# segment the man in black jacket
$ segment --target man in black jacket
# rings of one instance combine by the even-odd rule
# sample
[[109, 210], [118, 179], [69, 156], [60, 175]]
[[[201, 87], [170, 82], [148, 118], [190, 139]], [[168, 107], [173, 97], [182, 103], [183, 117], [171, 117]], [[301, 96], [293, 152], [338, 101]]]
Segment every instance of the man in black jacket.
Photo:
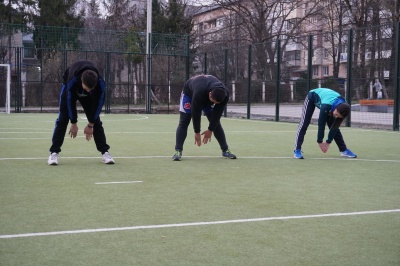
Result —
[[92, 62], [86, 61], [78, 61], [70, 66], [65, 72], [63, 76], [63, 81], [59, 103], [59, 114], [55, 124], [52, 140], [52, 145], [49, 150], [51, 154], [48, 159], [48, 165], [58, 165], [58, 156], [62, 146], [69, 121], [71, 122], [69, 133], [71, 138], [76, 138], [78, 131], [77, 121], [78, 117], [77, 114], [76, 101], [80, 102], [87, 117], [88, 123], [84, 130], [87, 142], [93, 137], [98, 151], [102, 152], [102, 161], [107, 164], [114, 164], [114, 160], [108, 151], [110, 147], [106, 142], [106, 138], [102, 124], [99, 116], [104, 103], [105, 93], [105, 84], [97, 68]]
[[[185, 82], [180, 101], [180, 118], [176, 134], [176, 138], [175, 153], [172, 158], [175, 161], [180, 161], [182, 157], [183, 144], [187, 136], [188, 127], [192, 119], [193, 122], [195, 144], [201, 147], [201, 143], [206, 144], [210, 141], [213, 133], [221, 148], [223, 157], [232, 159], [236, 159], [236, 157], [229, 149], [226, 140], [224, 131], [220, 123], [220, 119], [222, 115], [229, 98], [229, 93], [226, 87], [216, 77], [209, 75], [199, 75], [194, 77], [193, 77]], [[204, 131], [200, 134], [201, 128], [201, 117], [203, 111], [209, 121], [208, 129]], [[203, 140], [201, 140], [201, 135], [203, 135]]]

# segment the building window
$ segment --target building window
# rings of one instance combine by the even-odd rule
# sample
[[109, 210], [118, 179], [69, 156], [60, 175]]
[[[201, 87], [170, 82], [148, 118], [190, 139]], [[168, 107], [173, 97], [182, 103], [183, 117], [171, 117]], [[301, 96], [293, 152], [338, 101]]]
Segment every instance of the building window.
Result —
[[311, 15], [310, 22], [314, 24], [318, 22], [319, 20], [317, 16], [315, 15], [313, 15], [312, 17]]
[[318, 75], [319, 70], [318, 72], [318, 67], [313, 67], [313, 76], [318, 76], [319, 74]]
[[224, 25], [224, 18], [222, 17], [217, 19], [216, 20], [216, 27], [219, 28], [223, 27]]
[[292, 30], [294, 27], [295, 22], [296, 24], [296, 20], [294, 19], [289, 19], [288, 21], [287, 19], [286, 26], [287, 30]]
[[23, 45], [24, 50], [23, 51], [23, 57], [26, 58], [35, 58], [35, 54], [34, 43], [32, 42], [24, 42]]
[[300, 50], [296, 50], [294, 51], [290, 51], [286, 52], [285, 57], [286, 55], [286, 60], [288, 61], [292, 61], [296, 60], [296, 61], [300, 60], [301, 52]]
[[207, 29], [212, 29], [216, 28], [216, 19], [212, 19], [214, 20], [207, 21], [204, 28]]
[[324, 66], [323, 69], [323, 75], [325, 76], [329, 76], [329, 66]]
[[328, 58], [329, 56], [329, 50], [325, 48], [324, 49], [324, 58]]

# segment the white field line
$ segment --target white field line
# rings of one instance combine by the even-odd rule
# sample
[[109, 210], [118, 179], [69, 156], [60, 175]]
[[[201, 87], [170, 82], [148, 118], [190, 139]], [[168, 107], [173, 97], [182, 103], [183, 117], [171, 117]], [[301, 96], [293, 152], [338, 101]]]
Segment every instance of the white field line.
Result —
[[[107, 134], [176, 134], [176, 132], [174, 131], [150, 131], [146, 132], [146, 131], [141, 132], [137, 131], [107, 131]], [[293, 134], [293, 130], [268, 131], [264, 131], [260, 130], [261, 131], [224, 131], [227, 133], [236, 133], [257, 134], [266, 134], [285, 133], [289, 133]], [[14, 131], [0, 131], [0, 134], [52, 134], [53, 132], [54, 131], [38, 132], [40, 131], [35, 132], [29, 131], [30, 132]], [[310, 132], [317, 132], [317, 130], [307, 130]], [[11, 139], [13, 138], [9, 138], [4, 137], [0, 139]], [[15, 130], [19, 130], [17, 129], [12, 129]], [[26, 129], [22, 129], [20, 130], [24, 130]], [[49, 139], [48, 137], [45, 139]], [[65, 138], [69, 138], [71, 137], [67, 137]]]
[[60, 231], [49, 232], [31, 233], [20, 234], [0, 235], [0, 239], [23, 238], [27, 237], [48, 236], [57, 235], [74, 234], [91, 233], [134, 230], [147, 229], [171, 228], [192, 226], [215, 225], [225, 224], [242, 223], [256, 222], [267, 221], [282, 220], [303, 219], [318, 218], [335, 217], [350, 216], [365, 215], [378, 214], [389, 213], [395, 213], [400, 212], [400, 209], [393, 209], [391, 210], [363, 211], [361, 212], [337, 213], [308, 215], [292, 216], [264, 217], [260, 218], [228, 220], [205, 222], [182, 223], [174, 224], [148, 225], [124, 227], [107, 228], [89, 229], [76, 230]]
[[94, 184], [99, 185], [115, 184], [124, 184], [139, 183], [143, 183], [143, 181], [116, 181], [112, 182], [98, 182]]
[[[377, 160], [371, 159], [347, 158], [343, 157], [327, 158], [311, 158], [307, 157], [304, 161], [309, 160], [336, 160], [350, 162], [381, 162], [396, 163], [400, 163], [400, 160], [391, 160], [375, 159]], [[117, 157], [113, 156], [114, 159], [155, 159], [166, 158], [170, 159], [172, 156], [159, 155], [161, 156], [123, 156]], [[245, 156], [241, 157], [238, 157], [238, 159], [265, 159], [270, 160], [283, 159], [287, 159], [296, 160], [292, 156], [288, 157], [279, 157], [257, 156]], [[26, 157], [24, 158], [0, 158], [0, 161], [13, 160], [47, 160], [49, 157]], [[203, 159], [212, 158], [223, 158], [220, 156], [186, 156], [185, 154], [184, 158], [199, 158]], [[98, 159], [101, 157], [60, 157], [63, 159]]]

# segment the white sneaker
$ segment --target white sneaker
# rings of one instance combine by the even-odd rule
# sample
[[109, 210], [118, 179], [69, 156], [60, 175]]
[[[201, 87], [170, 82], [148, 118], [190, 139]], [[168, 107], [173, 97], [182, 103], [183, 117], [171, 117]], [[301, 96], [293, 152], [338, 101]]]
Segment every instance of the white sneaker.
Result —
[[110, 153], [109, 152], [105, 152], [102, 156], [102, 159], [103, 163], [108, 164], [113, 164], [115, 163]]
[[48, 159], [48, 165], [58, 165], [58, 154], [54, 152], [52, 153], [51, 154]]

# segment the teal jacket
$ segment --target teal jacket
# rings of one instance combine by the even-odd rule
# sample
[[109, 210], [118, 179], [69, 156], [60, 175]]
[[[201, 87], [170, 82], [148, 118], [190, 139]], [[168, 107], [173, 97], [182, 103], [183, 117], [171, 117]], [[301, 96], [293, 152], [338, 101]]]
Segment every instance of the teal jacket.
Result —
[[317, 88], [309, 91], [308, 97], [320, 111], [318, 122], [318, 129], [317, 142], [322, 144], [324, 136], [325, 126], [329, 119], [335, 119], [335, 120], [329, 130], [328, 136], [326, 140], [327, 143], [331, 143], [337, 130], [342, 122], [344, 118], [334, 118], [332, 113], [340, 103], [346, 102], [344, 98], [337, 92], [327, 88]]

